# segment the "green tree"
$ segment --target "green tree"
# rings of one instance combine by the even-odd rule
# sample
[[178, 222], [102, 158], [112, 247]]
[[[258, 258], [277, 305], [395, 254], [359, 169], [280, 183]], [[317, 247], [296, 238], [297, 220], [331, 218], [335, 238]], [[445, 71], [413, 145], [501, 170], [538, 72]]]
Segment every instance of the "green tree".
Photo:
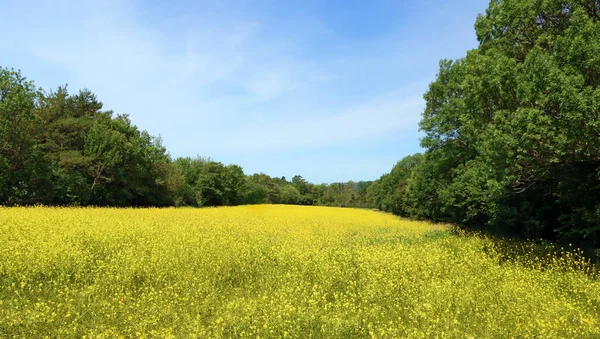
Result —
[[40, 148], [41, 127], [40, 122], [36, 112], [39, 102], [40, 93], [35, 87], [33, 82], [26, 80], [19, 72], [0, 67], [0, 204], [27, 204], [48, 202], [51, 198], [53, 190], [53, 186], [49, 175], [50, 171], [49, 162]]
[[370, 206], [377, 208], [381, 210], [404, 216], [409, 216], [412, 212], [411, 206], [408, 197], [408, 186], [414, 169], [418, 167], [422, 160], [423, 154], [416, 154], [405, 157], [401, 160], [393, 167], [391, 172], [382, 176], [374, 185], [367, 186], [368, 192], [368, 199], [366, 196], [362, 199], [369, 202]]
[[511, 0], [493, 0], [485, 14], [479, 16], [475, 26], [480, 46], [458, 61], [442, 61], [437, 79], [425, 95], [426, 107], [420, 127], [427, 134], [421, 144], [428, 150], [423, 162], [414, 173], [407, 190], [417, 215], [473, 225], [487, 225], [488, 229], [515, 233], [531, 237], [558, 237], [563, 240], [596, 242], [600, 240], [600, 202], [597, 192], [600, 187], [600, 52], [600, 35], [599, 2], [590, 0], [567, 1]]
[[56, 183], [56, 193], [52, 202], [60, 204], [88, 204], [91, 200], [91, 192], [90, 187], [93, 183], [93, 176], [88, 175], [91, 159], [84, 154], [85, 140], [97, 119], [108, 117], [106, 112], [101, 111], [103, 104], [97, 100], [95, 95], [85, 88], [76, 95], [69, 95], [67, 86], [61, 86], [55, 91], [43, 94], [40, 101], [40, 108], [38, 112], [43, 128], [41, 147], [52, 162], [54, 182]]
[[[182, 175], [183, 179], [180, 197], [182, 205], [199, 206], [219, 206], [236, 205], [246, 203], [248, 199], [253, 202], [261, 199], [257, 195], [256, 186], [249, 183], [241, 167], [237, 165], [230, 165], [226, 166], [219, 162], [215, 162], [208, 158], [197, 157], [195, 158], [179, 158], [175, 160], [175, 164]], [[254, 192], [248, 193], [249, 187], [253, 188]]]
[[246, 176], [246, 189], [243, 195], [244, 204], [261, 204], [267, 202], [266, 191], [265, 187], [259, 183], [254, 180], [254, 176]]
[[87, 175], [91, 178], [90, 190], [92, 197], [91, 202], [98, 205], [135, 206], [159, 206], [170, 205], [174, 203], [173, 198], [174, 193], [168, 185], [173, 180], [181, 180], [168, 176], [177, 174], [168, 169], [170, 159], [161, 143], [160, 139], [152, 137], [145, 131], [139, 131], [126, 115], [119, 115], [113, 119], [109, 114], [98, 117], [85, 139], [84, 157], [88, 159]]
[[[259, 192], [264, 195], [264, 203], [269, 203], [276, 204], [281, 203], [281, 186], [287, 182], [278, 178], [273, 178], [263, 173], [256, 173], [251, 176], [248, 179], [251, 187], [254, 187], [255, 192]], [[261, 189], [256, 188], [261, 186]]]
[[290, 184], [286, 185], [283, 185], [280, 189], [280, 202], [284, 204], [300, 204], [302, 200], [302, 198], [301, 194], [296, 187]]
[[244, 195], [247, 189], [246, 182], [246, 177], [241, 166], [233, 164], [225, 166], [222, 179], [224, 183], [224, 203], [227, 205], [238, 205], [244, 203]]
[[314, 202], [314, 198], [312, 194], [312, 186], [314, 186], [300, 175], [295, 175], [292, 179], [292, 184], [301, 195], [300, 200], [298, 203], [304, 205], [312, 205]]

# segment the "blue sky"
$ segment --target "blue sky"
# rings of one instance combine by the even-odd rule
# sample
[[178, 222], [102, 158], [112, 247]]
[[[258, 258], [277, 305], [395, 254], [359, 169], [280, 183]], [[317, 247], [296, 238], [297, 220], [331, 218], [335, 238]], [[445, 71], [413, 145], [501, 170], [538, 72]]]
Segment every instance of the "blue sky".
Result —
[[72, 93], [86, 86], [95, 93], [107, 109], [129, 114], [134, 123], [154, 135], [160, 135], [172, 157], [202, 155], [222, 162], [240, 164], [246, 173], [260, 172], [290, 178], [297, 173], [316, 183], [353, 180], [372, 180], [389, 171], [395, 162], [407, 155], [420, 151], [418, 124], [424, 106], [423, 93], [435, 78], [440, 58], [460, 58], [477, 45], [473, 27], [477, 14], [485, 11], [488, 0], [444, 1], [440, 0], [298, 1], [239, 0], [229, 1], [141, 1], [119, 0], [95, 1], [39, 1], [1, 0], [0, 8], [0, 66], [17, 68], [45, 90], [67, 83]]

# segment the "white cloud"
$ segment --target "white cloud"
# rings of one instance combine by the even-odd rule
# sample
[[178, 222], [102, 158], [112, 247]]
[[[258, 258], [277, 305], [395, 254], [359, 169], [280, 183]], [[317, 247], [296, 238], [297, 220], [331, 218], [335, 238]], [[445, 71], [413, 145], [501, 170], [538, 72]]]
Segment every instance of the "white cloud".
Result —
[[[11, 12], [29, 14], [23, 25], [35, 25], [39, 30], [20, 31], [22, 45], [9, 47], [30, 53], [53, 67], [64, 69], [70, 78], [54, 80], [56, 85], [69, 81], [73, 90], [86, 86], [95, 92], [108, 109], [131, 114], [133, 122], [155, 134], [162, 134], [166, 145], [175, 155], [212, 154], [220, 152], [248, 152], [278, 150], [301, 150], [338, 145], [346, 142], [377, 138], [382, 135], [416, 129], [424, 101], [410, 89], [399, 89], [373, 99], [346, 97], [327, 84], [343, 81], [354, 73], [367, 74], [377, 67], [376, 71], [384, 73], [387, 66], [371, 61], [364, 64], [358, 57], [367, 57], [370, 51], [363, 49], [360, 56], [340, 59], [344, 65], [334, 69], [327, 68], [340, 62], [318, 63], [318, 58], [302, 57], [295, 53], [293, 43], [285, 43], [269, 38], [264, 25], [254, 18], [213, 19], [200, 17], [195, 20], [171, 20], [166, 24], [172, 31], [157, 24], [151, 27], [135, 19], [136, 3], [122, 1], [65, 3], [40, 5], [28, 13], [26, 4], [14, 2]], [[345, 102], [329, 106], [330, 96]], [[5, 30], [14, 23], [7, 22], [0, 27]], [[356, 65], [369, 65], [368, 69], [357, 69]], [[40, 32], [42, 27], [50, 27], [46, 32]]]
[[399, 92], [392, 93], [367, 102], [358, 107], [338, 112], [331, 112], [327, 115], [308, 118], [282, 118], [242, 125], [229, 128], [222, 133], [211, 133], [205, 138], [214, 141], [197, 147], [205, 152], [251, 152], [293, 150], [302, 150], [335, 146], [354, 141], [367, 140], [375, 140], [391, 133], [416, 132], [418, 123], [424, 104], [423, 99], [419, 96], [405, 97]]
[[274, 70], [267, 70], [262, 73], [258, 73], [251, 75], [244, 87], [248, 90], [248, 91], [255, 95], [265, 99], [271, 98], [283, 92], [293, 90], [295, 85], [289, 74], [288, 75], [285, 71], [273, 69]]

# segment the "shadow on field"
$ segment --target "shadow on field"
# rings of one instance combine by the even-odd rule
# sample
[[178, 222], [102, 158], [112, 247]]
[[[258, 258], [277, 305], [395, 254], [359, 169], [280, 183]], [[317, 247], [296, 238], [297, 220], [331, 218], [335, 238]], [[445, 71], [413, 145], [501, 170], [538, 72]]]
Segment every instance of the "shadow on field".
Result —
[[588, 248], [578, 248], [574, 247], [570, 244], [566, 245], [544, 240], [531, 240], [515, 237], [488, 234], [478, 230], [466, 230], [456, 226], [453, 226], [450, 231], [454, 236], [471, 236], [481, 237], [490, 240], [490, 244], [483, 248], [483, 251], [489, 255], [497, 258], [500, 264], [507, 263], [512, 263], [521, 265], [526, 267], [544, 270], [551, 268], [555, 269], [559, 267], [567, 271], [579, 271], [600, 279], [600, 249]]

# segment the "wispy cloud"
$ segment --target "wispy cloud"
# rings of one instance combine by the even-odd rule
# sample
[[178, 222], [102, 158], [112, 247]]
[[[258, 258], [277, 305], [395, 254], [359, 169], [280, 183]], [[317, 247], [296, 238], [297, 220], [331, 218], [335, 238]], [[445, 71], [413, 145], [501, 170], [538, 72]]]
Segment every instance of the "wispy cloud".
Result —
[[358, 107], [352, 108], [339, 112], [331, 112], [327, 115], [314, 117], [307, 119], [296, 117], [257, 122], [231, 128], [218, 144], [213, 144], [209, 147], [219, 151], [238, 152], [258, 152], [268, 150], [302, 150], [317, 148], [338, 146], [346, 142], [377, 139], [390, 133], [405, 130], [414, 130], [418, 123], [423, 107], [423, 101], [421, 97], [403, 97], [401, 93], [394, 95], [388, 95], [362, 104]]
[[[105, 103], [105, 108], [131, 114], [133, 122], [155, 134], [161, 134], [168, 149], [176, 156], [210, 155], [216, 158], [237, 154], [243, 160], [247, 155], [331, 149], [335, 152], [353, 152], [344, 146], [368, 141], [376, 149], [378, 140], [388, 140], [390, 136], [409, 135], [414, 145], [418, 121], [424, 105], [422, 95], [435, 73], [438, 59], [450, 51], [464, 50], [464, 46], [472, 43], [472, 37], [461, 36], [471, 26], [447, 14], [453, 8], [424, 3], [403, 8], [394, 3], [376, 2], [350, 13], [346, 3], [338, 3], [339, 9], [328, 2], [277, 3], [268, 1], [248, 2], [242, 0], [195, 2], [183, 0], [167, 5], [155, 1], [155, 8], [136, 0], [27, 2], [6, 0], [0, 4], [0, 30], [14, 33], [0, 35], [0, 64], [22, 69], [25, 74], [47, 88], [68, 82], [72, 91], [87, 86]], [[428, 19], [420, 22], [399, 10], [416, 11], [411, 15], [426, 14]], [[390, 165], [404, 154], [391, 154], [375, 162], [389, 161]], [[430, 41], [435, 34], [443, 35], [445, 41]], [[288, 159], [288, 168], [298, 168], [294, 159]], [[343, 162], [367, 160], [363, 158], [348, 158]], [[258, 167], [248, 159], [248, 167]], [[337, 165], [328, 166], [335, 173]], [[443, 21], [436, 27], [434, 19]], [[267, 169], [270, 163], [262, 158]]]

